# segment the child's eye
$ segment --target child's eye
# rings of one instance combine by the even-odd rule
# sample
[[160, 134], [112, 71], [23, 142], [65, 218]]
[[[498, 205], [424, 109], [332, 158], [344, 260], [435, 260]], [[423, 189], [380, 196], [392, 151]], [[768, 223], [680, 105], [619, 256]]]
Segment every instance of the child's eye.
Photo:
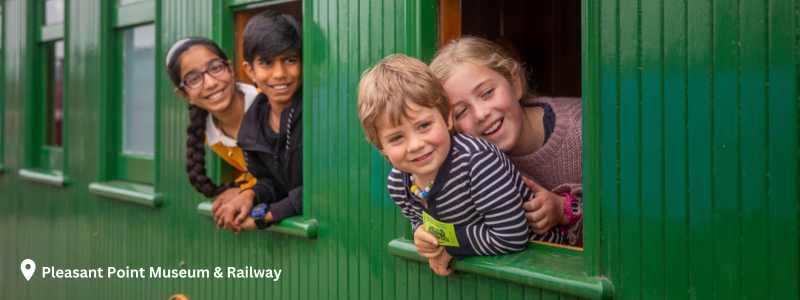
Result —
[[481, 98], [483, 99], [487, 99], [493, 95], [494, 89], [495, 88], [493, 88], [486, 90], [482, 95], [481, 93]]
[[464, 105], [458, 105], [460, 106], [456, 106], [454, 110], [454, 118], [457, 120], [464, 116], [467, 110], [467, 107]]
[[272, 65], [272, 60], [261, 59], [260, 61], [259, 59], [259, 65], [260, 63], [263, 67], [264, 66], [268, 67]]
[[390, 144], [396, 144], [402, 140], [402, 136], [400, 135], [395, 135], [388, 137], [387, 142]]
[[297, 64], [299, 62], [299, 58], [295, 57], [289, 57], [284, 60], [284, 63], [289, 64]]
[[432, 122], [427, 121], [422, 123], [417, 127], [421, 130], [424, 130], [430, 128], [432, 124]]

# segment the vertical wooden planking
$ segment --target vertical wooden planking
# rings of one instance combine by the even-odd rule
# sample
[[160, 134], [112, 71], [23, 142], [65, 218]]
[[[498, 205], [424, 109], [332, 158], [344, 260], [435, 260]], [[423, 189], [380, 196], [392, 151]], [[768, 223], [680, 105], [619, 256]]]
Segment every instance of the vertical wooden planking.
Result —
[[619, 122], [620, 78], [619, 1], [600, 1], [600, 23], [602, 28], [600, 34], [601, 62], [600, 67], [600, 128], [601, 186], [600, 207], [602, 230], [604, 239], [602, 244], [604, 265], [608, 267], [604, 273], [613, 278], [617, 279], [620, 273], [621, 245], [621, 226], [619, 186]]
[[[798, 90], [797, 57], [792, 53], [798, 49], [796, 15], [798, 7], [789, 1], [780, 1], [770, 0], [768, 10], [768, 60], [768, 93], [767, 98], [769, 115], [767, 128], [768, 142], [767, 156], [768, 160], [768, 228], [769, 242], [767, 263], [770, 267], [769, 279], [770, 299], [789, 299], [798, 297], [798, 254], [800, 250], [798, 246], [798, 182], [798, 120]], [[796, 29], [794, 34], [788, 28]]]
[[642, 292], [643, 298], [651, 299], [663, 295], [666, 289], [664, 285], [666, 277], [664, 259], [665, 255], [664, 226], [663, 212], [664, 208], [664, 112], [665, 108], [663, 94], [664, 71], [663, 50], [663, 1], [641, 3], [641, 39], [640, 43], [641, 59], [641, 134], [641, 214], [641, 228]]
[[713, 117], [711, 110], [711, 91], [709, 87], [712, 83], [711, 66], [712, 58], [711, 53], [712, 49], [710, 21], [712, 12], [711, 1], [689, 1], [688, 48], [688, 86], [689, 104], [687, 113], [688, 123], [689, 204], [689, 214], [690, 250], [688, 259], [690, 264], [690, 284], [689, 288], [690, 298], [705, 299], [712, 298], [710, 286], [713, 274], [712, 255], [709, 241], [713, 238], [709, 222], [712, 215], [710, 186], [712, 178], [711, 170], [712, 148], [711, 121]]
[[621, 248], [621, 271], [619, 279], [621, 298], [641, 298], [642, 261], [641, 216], [642, 203], [641, 184], [641, 84], [641, 34], [640, 30], [641, 14], [641, 2], [637, 0], [620, 0], [620, 83], [621, 87], [620, 96], [619, 124], [620, 128], [620, 177]]
[[710, 220], [712, 225], [712, 264], [715, 271], [711, 288], [714, 297], [720, 299], [731, 299], [738, 295], [739, 260], [738, 256], [740, 251], [738, 242], [739, 228], [739, 200], [738, 190], [730, 187], [739, 186], [738, 135], [739, 101], [737, 78], [737, 59], [739, 46], [738, 27], [738, 13], [737, 0], [715, 0], [713, 8], [713, 50], [712, 114], [712, 176], [713, 180], [711, 209], [713, 213]]
[[664, 153], [664, 177], [665, 181], [664, 200], [665, 251], [664, 255], [665, 265], [665, 287], [664, 296], [668, 299], [688, 299], [688, 271], [689, 243], [687, 222], [688, 218], [687, 165], [687, 64], [687, 2], [692, 0], [683, 0], [679, 1], [664, 1], [664, 80]]
[[741, 148], [738, 159], [741, 163], [741, 170], [739, 174], [741, 206], [741, 235], [739, 239], [740, 248], [741, 276], [740, 281], [748, 286], [741, 290], [741, 298], [746, 299], [768, 299], [768, 265], [764, 260], [768, 255], [769, 236], [763, 233], [768, 232], [767, 155], [766, 151], [768, 142], [767, 127], [768, 116], [767, 111], [767, 56], [768, 42], [766, 1], [742, 1], [740, 9], [740, 22], [739, 31], [741, 38], [741, 50], [738, 63], [740, 70], [739, 83], [740, 87], [739, 142]]

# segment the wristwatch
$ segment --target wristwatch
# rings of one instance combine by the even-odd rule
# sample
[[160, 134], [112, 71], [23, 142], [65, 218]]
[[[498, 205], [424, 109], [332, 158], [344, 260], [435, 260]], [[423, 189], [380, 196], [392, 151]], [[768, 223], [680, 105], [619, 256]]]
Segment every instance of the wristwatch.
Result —
[[272, 226], [273, 222], [269, 222], [264, 218], [269, 210], [269, 205], [266, 203], [260, 203], [252, 208], [250, 215], [254, 220], [257, 228], [262, 229]]

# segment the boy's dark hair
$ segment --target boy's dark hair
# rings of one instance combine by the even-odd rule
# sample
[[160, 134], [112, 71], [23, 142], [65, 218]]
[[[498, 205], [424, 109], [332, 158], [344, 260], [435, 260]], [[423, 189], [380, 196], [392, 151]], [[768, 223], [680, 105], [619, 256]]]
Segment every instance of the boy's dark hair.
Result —
[[299, 24], [293, 16], [286, 14], [270, 10], [266, 10], [250, 19], [244, 30], [243, 43], [244, 60], [249, 63], [253, 63], [256, 57], [262, 60], [269, 60], [276, 56], [289, 50], [294, 50], [299, 52], [301, 48], [301, 33]]

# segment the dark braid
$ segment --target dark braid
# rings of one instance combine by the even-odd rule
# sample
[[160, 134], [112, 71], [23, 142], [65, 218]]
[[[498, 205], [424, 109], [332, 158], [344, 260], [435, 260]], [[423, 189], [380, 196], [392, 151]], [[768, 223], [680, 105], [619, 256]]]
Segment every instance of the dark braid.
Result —
[[[210, 198], [215, 197], [227, 189], [238, 186], [239, 183], [233, 182], [229, 182], [220, 186], [216, 185], [206, 174], [205, 155], [205, 131], [208, 112], [194, 105], [189, 105], [189, 126], [187, 127], [186, 156], [186, 170], [190, 183], [194, 186], [197, 191]], [[196, 45], [202, 46], [215, 54], [220, 58], [227, 61], [227, 57], [220, 47], [211, 40], [203, 37], [192, 37], [176, 42], [169, 50], [166, 61], [167, 72], [176, 89], [183, 90], [180, 85], [181, 81], [180, 74], [181, 70], [180, 59], [181, 55], [192, 47]]]
[[190, 182], [195, 188], [198, 191], [209, 198], [215, 197], [228, 188], [235, 187], [235, 183], [231, 182], [218, 186], [206, 175], [205, 154], [205, 131], [208, 112], [194, 105], [189, 105], [189, 117], [190, 121], [187, 130], [186, 153], [186, 170]]

